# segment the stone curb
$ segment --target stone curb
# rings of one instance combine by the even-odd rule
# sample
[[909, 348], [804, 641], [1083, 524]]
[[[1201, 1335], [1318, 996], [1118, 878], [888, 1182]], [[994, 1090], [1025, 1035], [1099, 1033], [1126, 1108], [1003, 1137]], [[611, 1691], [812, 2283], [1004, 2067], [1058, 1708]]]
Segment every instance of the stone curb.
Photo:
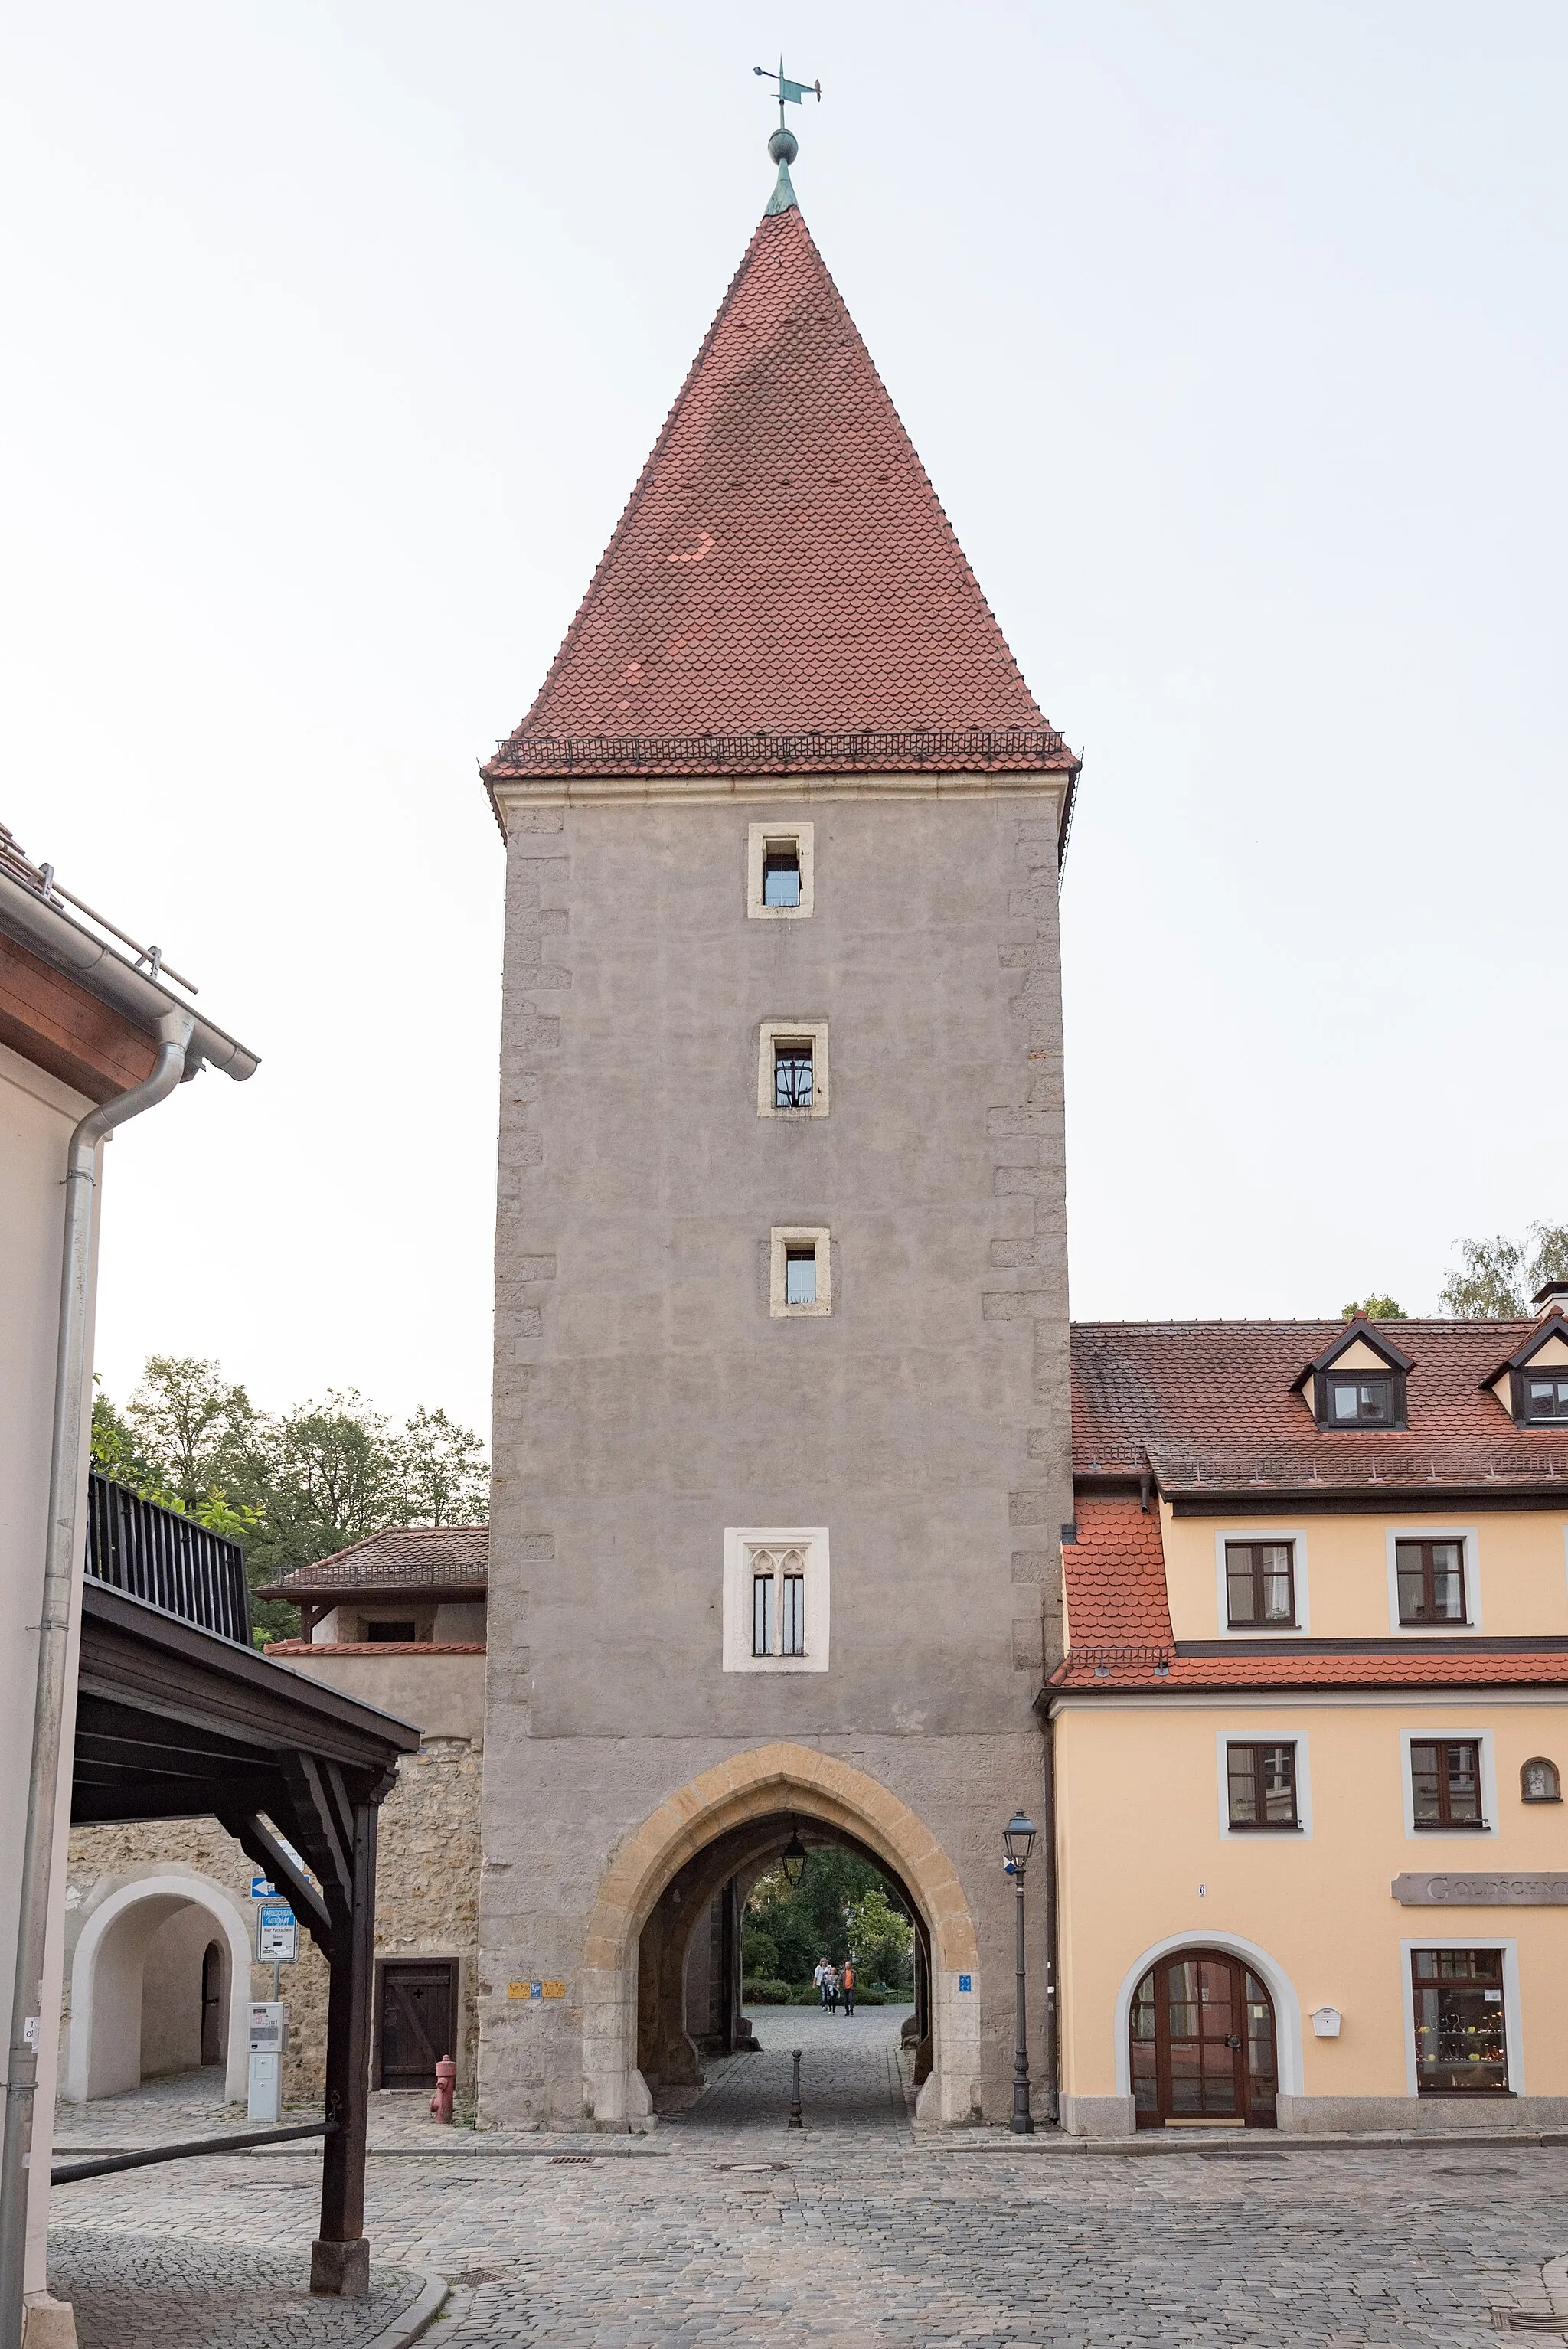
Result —
[[451, 2287], [445, 2278], [430, 2272], [423, 2277], [424, 2287], [418, 2299], [387, 2328], [362, 2345], [362, 2349], [406, 2349], [421, 2336], [446, 2304], [450, 2295]]

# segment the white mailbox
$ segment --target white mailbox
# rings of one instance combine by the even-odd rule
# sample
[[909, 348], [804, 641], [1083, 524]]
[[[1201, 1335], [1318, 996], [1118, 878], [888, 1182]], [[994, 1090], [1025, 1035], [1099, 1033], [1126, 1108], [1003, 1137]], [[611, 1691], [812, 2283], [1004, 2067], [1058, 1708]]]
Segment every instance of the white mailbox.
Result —
[[282, 2064], [287, 2038], [288, 2007], [282, 2002], [256, 2002], [249, 2006], [249, 2049], [247, 2116], [253, 2120], [276, 2123], [282, 2116]]
[[1326, 2005], [1314, 2010], [1310, 2017], [1315, 2035], [1324, 2038], [1337, 2038], [1341, 2033], [1342, 2015], [1340, 2011], [1331, 2006]]

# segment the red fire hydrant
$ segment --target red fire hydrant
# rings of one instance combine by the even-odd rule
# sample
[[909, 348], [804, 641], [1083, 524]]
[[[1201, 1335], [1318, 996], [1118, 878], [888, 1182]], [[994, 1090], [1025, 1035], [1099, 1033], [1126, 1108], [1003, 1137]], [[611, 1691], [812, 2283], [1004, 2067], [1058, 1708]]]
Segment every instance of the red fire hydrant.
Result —
[[439, 2122], [449, 2124], [453, 2121], [453, 2101], [457, 2067], [450, 2055], [442, 2055], [436, 2066], [436, 2088], [428, 2107]]

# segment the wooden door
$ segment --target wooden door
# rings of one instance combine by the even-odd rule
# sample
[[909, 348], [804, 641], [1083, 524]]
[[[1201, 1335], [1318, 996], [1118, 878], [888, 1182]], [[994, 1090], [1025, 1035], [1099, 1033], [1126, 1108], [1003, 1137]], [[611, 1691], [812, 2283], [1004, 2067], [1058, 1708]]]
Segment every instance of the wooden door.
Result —
[[1203, 2122], [1273, 2127], [1275, 2122], [1276, 2069], [1274, 2014], [1266, 1987], [1243, 1962], [1226, 1953], [1193, 1948], [1165, 1957], [1143, 1977], [1135, 1993], [1130, 2021], [1132, 2084], [1139, 2127]]
[[386, 1961], [380, 1971], [380, 2002], [377, 2074], [377, 2085], [384, 2089], [435, 2089], [435, 2067], [439, 2057], [455, 2054], [457, 1964], [455, 1960]]

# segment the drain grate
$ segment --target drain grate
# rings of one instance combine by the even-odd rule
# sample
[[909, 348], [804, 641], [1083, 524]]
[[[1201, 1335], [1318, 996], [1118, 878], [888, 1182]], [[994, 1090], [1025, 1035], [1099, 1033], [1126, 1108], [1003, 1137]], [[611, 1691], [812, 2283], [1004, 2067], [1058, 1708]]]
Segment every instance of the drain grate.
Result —
[[1245, 2165], [1260, 2162], [1283, 2162], [1288, 2158], [1279, 2152], [1242, 2152], [1226, 2149], [1199, 2150], [1198, 2158], [1210, 2162], [1228, 2162]]
[[1509, 2310], [1493, 2310], [1492, 2314], [1493, 2324], [1497, 2329], [1514, 2333], [1544, 2333], [1561, 2336], [1568, 2334], [1568, 2313]]
[[506, 2271], [491, 2267], [476, 2267], [457, 2272], [448, 2280], [455, 2286], [472, 2287], [489, 2283], [502, 2279]]
[[594, 2157], [584, 2154], [566, 2154], [551, 2157], [552, 2166], [585, 2166], [592, 2163]]

